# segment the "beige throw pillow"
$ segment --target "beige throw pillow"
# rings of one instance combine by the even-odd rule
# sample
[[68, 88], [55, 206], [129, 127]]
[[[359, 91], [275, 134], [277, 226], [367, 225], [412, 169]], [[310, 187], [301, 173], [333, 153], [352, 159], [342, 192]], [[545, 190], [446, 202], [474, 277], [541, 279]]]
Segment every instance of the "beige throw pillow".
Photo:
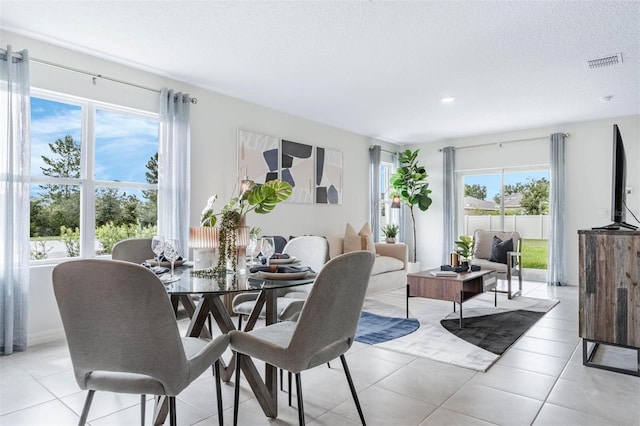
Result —
[[362, 250], [366, 250], [371, 252], [375, 254], [375, 244], [370, 226], [368, 223], [365, 223], [361, 229], [358, 234], [362, 239]]
[[345, 235], [344, 234], [343, 252], [345, 253], [362, 250], [362, 245], [361, 238], [353, 227], [349, 222], [346, 226]]
[[343, 252], [345, 253], [363, 250], [369, 251], [375, 254], [375, 245], [371, 229], [368, 223], [363, 226], [359, 232], [356, 232], [352, 225], [348, 223], [346, 227], [344, 239], [344, 247]]

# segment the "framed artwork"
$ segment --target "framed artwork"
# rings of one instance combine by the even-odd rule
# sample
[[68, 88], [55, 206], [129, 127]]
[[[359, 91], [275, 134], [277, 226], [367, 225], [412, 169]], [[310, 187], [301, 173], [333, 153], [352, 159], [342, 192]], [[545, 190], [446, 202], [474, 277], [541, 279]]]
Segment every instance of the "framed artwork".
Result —
[[280, 176], [282, 180], [291, 184], [293, 188], [293, 192], [287, 202], [300, 203], [313, 203], [314, 199], [314, 186], [313, 181], [314, 175], [313, 146], [296, 142], [285, 140], [281, 140], [281, 163]]
[[[279, 140], [278, 138], [244, 130], [238, 130], [237, 137], [238, 159], [238, 169], [239, 173], [243, 173], [257, 183], [264, 183], [278, 178]], [[238, 177], [242, 179], [243, 175]]]
[[343, 178], [343, 156], [341, 151], [319, 147], [316, 147], [316, 167], [315, 190], [315, 202], [318, 204], [327, 204], [338, 205], [342, 204]]

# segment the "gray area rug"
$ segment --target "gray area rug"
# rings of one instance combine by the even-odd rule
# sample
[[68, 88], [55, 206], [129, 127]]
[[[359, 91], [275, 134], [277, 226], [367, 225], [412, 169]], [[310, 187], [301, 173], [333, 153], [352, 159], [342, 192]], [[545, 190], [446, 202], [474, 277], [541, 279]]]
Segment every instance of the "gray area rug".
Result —
[[[375, 345], [376, 347], [430, 359], [482, 372], [486, 371], [501, 357], [453, 335], [439, 323], [444, 319], [457, 319], [459, 314], [453, 312], [453, 303], [425, 298], [411, 297], [410, 302], [409, 317], [418, 319], [420, 326], [416, 331], [408, 335], [386, 342]], [[498, 308], [493, 307], [493, 293], [485, 293], [465, 302], [463, 306], [464, 318], [468, 318], [510, 311], [522, 310], [545, 313], [554, 307], [559, 301], [524, 297], [517, 297], [510, 300], [504, 295], [498, 294]], [[406, 299], [404, 289], [367, 297], [363, 310], [380, 315], [402, 317], [406, 315]]]

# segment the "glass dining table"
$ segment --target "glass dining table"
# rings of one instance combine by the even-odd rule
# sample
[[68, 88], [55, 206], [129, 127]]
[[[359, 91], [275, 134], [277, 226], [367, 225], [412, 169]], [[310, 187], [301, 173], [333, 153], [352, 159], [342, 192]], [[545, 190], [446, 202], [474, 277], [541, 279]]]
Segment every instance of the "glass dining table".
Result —
[[[190, 319], [186, 335], [192, 337], [211, 337], [210, 330], [205, 326], [210, 314], [213, 318], [222, 334], [236, 329], [231, 317], [230, 301], [237, 293], [248, 292], [257, 292], [256, 303], [244, 327], [244, 331], [251, 331], [265, 308], [265, 324], [269, 325], [277, 322], [277, 289], [306, 285], [314, 282], [316, 274], [308, 273], [301, 277], [297, 274], [236, 273], [218, 277], [184, 266], [175, 269], [175, 276], [173, 280], [162, 278], [176, 314], [181, 303]], [[247, 358], [242, 364], [242, 371], [267, 417], [273, 418], [277, 417], [277, 368], [265, 363], [264, 382], [253, 361]], [[221, 359], [221, 379], [226, 382], [232, 378], [235, 367], [235, 352], [228, 363]], [[158, 401], [154, 415], [154, 425], [164, 423], [168, 410], [167, 404]]]

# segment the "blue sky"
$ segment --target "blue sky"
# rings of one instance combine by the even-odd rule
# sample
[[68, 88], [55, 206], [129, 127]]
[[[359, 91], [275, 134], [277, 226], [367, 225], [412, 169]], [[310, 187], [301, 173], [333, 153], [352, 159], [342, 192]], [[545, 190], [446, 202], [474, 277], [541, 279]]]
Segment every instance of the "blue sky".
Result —
[[[500, 193], [501, 187], [501, 177], [499, 173], [493, 173], [495, 174], [473, 175], [464, 176], [464, 183], [470, 185], [477, 184], [487, 187], [487, 199], [491, 201], [496, 194]], [[505, 173], [505, 185], [513, 185], [517, 183], [526, 183], [529, 178], [538, 179], [543, 178], [549, 179], [549, 171], [529, 171], [525, 172], [511, 172]]]
[[[145, 182], [146, 163], [158, 151], [158, 120], [122, 113], [98, 109], [96, 113], [96, 151], [95, 178], [102, 180], [113, 180], [129, 182]], [[31, 97], [31, 139], [32, 163], [31, 167], [33, 175], [42, 175], [41, 168], [44, 164], [40, 156], [53, 156], [48, 145], [70, 134], [74, 140], [80, 142], [82, 133], [82, 111], [80, 106]]]

